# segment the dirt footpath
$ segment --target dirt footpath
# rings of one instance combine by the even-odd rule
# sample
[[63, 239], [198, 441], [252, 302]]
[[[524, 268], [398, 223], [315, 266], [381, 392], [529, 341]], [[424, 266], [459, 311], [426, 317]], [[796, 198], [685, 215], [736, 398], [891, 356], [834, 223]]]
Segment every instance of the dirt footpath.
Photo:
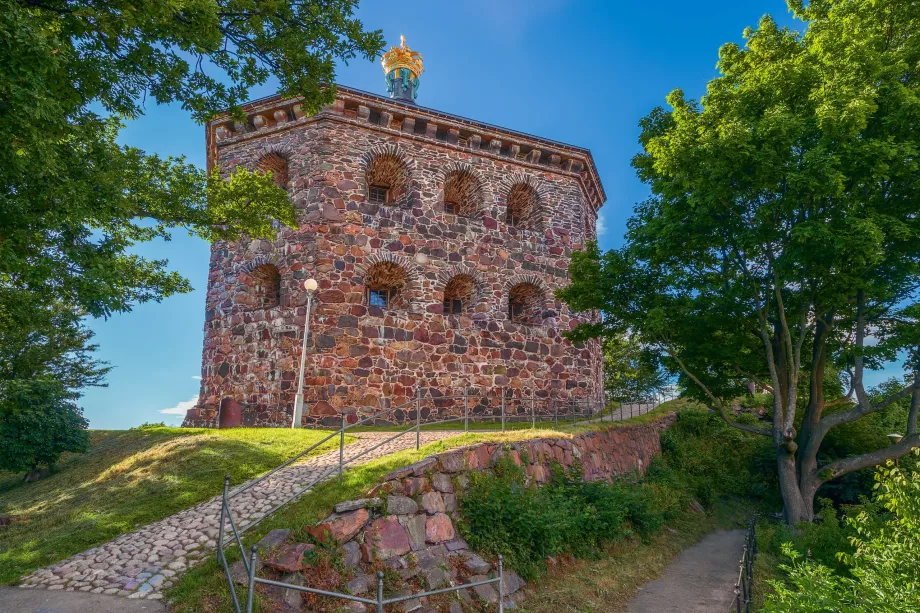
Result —
[[697, 544], [682, 552], [665, 570], [661, 577], [644, 585], [636, 596], [627, 604], [626, 613], [727, 613], [734, 596], [734, 588], [744, 543], [745, 530], [721, 530], [710, 534]]

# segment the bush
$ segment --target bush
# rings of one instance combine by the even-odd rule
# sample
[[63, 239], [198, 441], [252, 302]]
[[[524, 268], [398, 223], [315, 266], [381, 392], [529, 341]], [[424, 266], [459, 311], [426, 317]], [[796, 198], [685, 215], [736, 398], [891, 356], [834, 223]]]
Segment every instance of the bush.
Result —
[[776, 502], [777, 492], [775, 472], [775, 459], [770, 441], [764, 437], [747, 434], [729, 426], [717, 415], [707, 410], [685, 409], [679, 413], [677, 421], [661, 435], [663, 455], [660, 461], [653, 462], [648, 478], [652, 482], [663, 481], [682, 489], [705, 505], [711, 505], [717, 497], [727, 495]]
[[59, 382], [47, 379], [25, 380], [6, 381], [0, 388], [0, 469], [17, 472], [33, 469], [43, 466], [52, 467], [63, 452], [85, 452], [88, 446], [87, 423], [78, 407], [71, 401], [68, 393]]
[[920, 612], [920, 538], [920, 473], [914, 470], [904, 471], [890, 464], [876, 471], [877, 493], [875, 502], [890, 515], [881, 523], [873, 509], [865, 509], [846, 518], [847, 527], [852, 530], [851, 549], [838, 551], [837, 558], [846, 568], [849, 574], [839, 574], [827, 565], [808, 559], [790, 543], [783, 544], [783, 552], [791, 562], [780, 567], [788, 573], [788, 582], [771, 581], [775, 593], [766, 601], [765, 612], [824, 613], [830, 611], [842, 613], [891, 613]]
[[664, 521], [663, 513], [656, 507], [652, 490], [641, 485], [582, 481], [580, 467], [565, 471], [557, 465], [553, 469], [550, 481], [542, 487], [527, 485], [525, 471], [506, 457], [497, 464], [493, 473], [486, 472], [474, 474], [471, 486], [461, 500], [463, 515], [460, 528], [473, 549], [501, 555], [526, 578], [535, 578], [542, 572], [546, 557], [567, 554], [585, 557], [596, 555], [603, 544], [633, 534], [645, 537], [659, 529]]

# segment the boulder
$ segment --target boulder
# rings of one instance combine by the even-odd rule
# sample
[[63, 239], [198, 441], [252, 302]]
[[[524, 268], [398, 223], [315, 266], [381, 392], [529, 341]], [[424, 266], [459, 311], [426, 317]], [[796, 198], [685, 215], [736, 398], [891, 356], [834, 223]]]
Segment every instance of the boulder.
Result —
[[272, 568], [281, 572], [294, 573], [303, 569], [305, 565], [304, 559], [305, 555], [313, 551], [315, 546], [311, 544], [301, 543], [283, 545], [276, 550], [271, 551], [264, 561], [265, 566]]
[[426, 536], [426, 517], [423, 515], [412, 515], [406, 523], [406, 527], [409, 533], [411, 547], [414, 552], [424, 548]]
[[453, 525], [449, 517], [443, 513], [438, 513], [431, 516], [426, 519], [426, 541], [429, 543], [440, 543], [450, 541], [454, 539], [455, 533]]
[[432, 491], [424, 493], [421, 497], [421, 506], [427, 514], [431, 515], [446, 512], [444, 501], [440, 493]]
[[432, 486], [436, 491], [446, 493], [453, 493], [453, 485], [450, 476], [444, 473], [437, 473], [432, 476]]
[[274, 529], [270, 531], [261, 539], [256, 544], [259, 555], [263, 556], [267, 555], [269, 550], [275, 549], [279, 547], [288, 540], [291, 530], [289, 529]]
[[399, 522], [395, 516], [389, 516], [376, 520], [372, 523], [366, 534], [366, 539], [373, 547], [373, 551], [377, 559], [385, 560], [408, 553], [411, 549], [408, 531]]
[[470, 551], [463, 551], [463, 566], [473, 574], [487, 574], [491, 569], [491, 564], [485, 561], [482, 557], [475, 553]]
[[425, 583], [428, 590], [434, 590], [446, 586], [450, 584], [450, 574], [439, 566], [428, 571], [425, 576]]
[[396, 495], [392, 495], [387, 498], [387, 515], [413, 515], [418, 512], [418, 504], [413, 500], [405, 496]]
[[339, 503], [334, 506], [334, 511], [340, 514], [361, 509], [379, 507], [382, 503], [381, 498], [362, 498], [354, 500]]
[[331, 539], [340, 544], [347, 542], [354, 538], [367, 523], [370, 518], [370, 514], [367, 510], [362, 508], [353, 512], [347, 513], [331, 521], [324, 522], [315, 526], [306, 527], [306, 532], [319, 541], [324, 542]]

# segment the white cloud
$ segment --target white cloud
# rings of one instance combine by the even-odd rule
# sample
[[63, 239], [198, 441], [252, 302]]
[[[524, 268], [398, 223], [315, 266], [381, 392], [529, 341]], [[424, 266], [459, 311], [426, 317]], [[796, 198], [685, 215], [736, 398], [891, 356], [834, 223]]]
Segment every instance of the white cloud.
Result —
[[596, 235], [599, 237], [606, 234], [607, 230], [606, 221], [603, 214], [599, 214], [597, 219], [596, 228]]
[[195, 380], [199, 380], [199, 382], [202, 378], [201, 376], [197, 376], [198, 375], [190, 377]]
[[176, 406], [159, 410], [160, 414], [173, 415], [178, 415], [185, 416], [188, 410], [194, 407], [198, 401], [198, 396], [197, 394], [188, 400], [179, 402]]

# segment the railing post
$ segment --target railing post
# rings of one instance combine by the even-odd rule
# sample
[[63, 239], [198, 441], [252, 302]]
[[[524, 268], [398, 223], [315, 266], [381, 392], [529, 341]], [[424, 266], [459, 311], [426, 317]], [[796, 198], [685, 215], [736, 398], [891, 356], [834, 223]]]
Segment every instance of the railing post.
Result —
[[502, 389], [501, 394], [501, 431], [504, 432], [505, 430], [505, 391], [506, 390]]
[[558, 411], [557, 400], [555, 396], [554, 395], [552, 402], [553, 406], [554, 418], [555, 429], [558, 430], [559, 425], [558, 424]]
[[532, 428], [535, 429], [536, 427], [535, 400], [534, 390], [531, 390], [531, 401], [532, 423]]
[[417, 390], [417, 405], [416, 428], [416, 449], [419, 450], [420, 448], [420, 427], [421, 411], [421, 407], [422, 391], [420, 386]]
[[384, 574], [382, 571], [378, 571], [377, 576], [377, 613], [383, 613], [383, 584]]
[[340, 443], [339, 458], [339, 481], [341, 485], [343, 478], [344, 454], [344, 442], [346, 421], [346, 417], [343, 411], [341, 417]]
[[469, 388], [465, 386], [464, 401], [464, 432], [469, 432]]
[[255, 579], [257, 559], [257, 546], [253, 545], [251, 550], [251, 554], [249, 570], [248, 587], [246, 611], [248, 613], [252, 613], [253, 602], [255, 587]]
[[228, 492], [230, 480], [230, 475], [225, 475], [221, 508], [218, 534], [217, 549], [218, 562], [222, 562], [223, 550], [223, 543], [224, 531], [225, 515], [228, 503]]
[[503, 573], [503, 559], [501, 555], [498, 555], [498, 569], [499, 583], [498, 596], [499, 613], [503, 613], [504, 609], [504, 596]]
[[570, 406], [572, 407], [573, 425], [577, 425], [577, 404], [574, 398], [570, 399]]

